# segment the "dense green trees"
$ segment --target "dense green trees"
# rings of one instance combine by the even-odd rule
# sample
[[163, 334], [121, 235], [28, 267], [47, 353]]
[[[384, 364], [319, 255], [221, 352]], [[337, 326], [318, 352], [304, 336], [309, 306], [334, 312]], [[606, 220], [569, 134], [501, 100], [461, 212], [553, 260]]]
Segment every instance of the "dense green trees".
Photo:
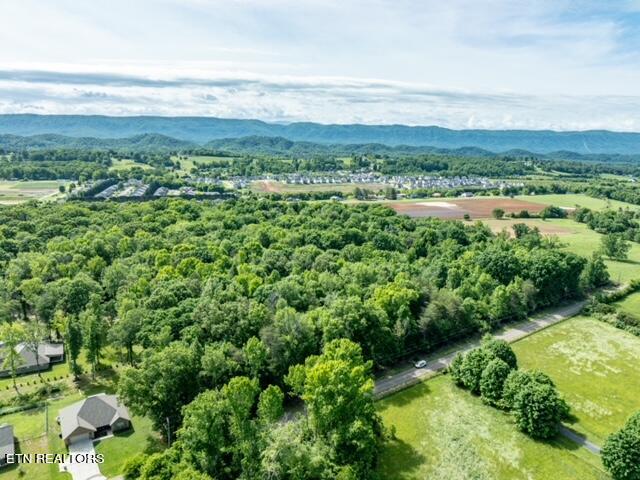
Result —
[[630, 417], [624, 426], [618, 431], [609, 436], [603, 446], [601, 454], [603, 463], [605, 467], [610, 473], [614, 480], [636, 480], [640, 479], [640, 411]]
[[[292, 479], [301, 471], [313, 478], [364, 477], [372, 470], [381, 430], [370, 406], [370, 369], [393, 362], [410, 351], [425, 350], [524, 316], [535, 309], [578, 295], [586, 260], [561, 250], [530, 232], [514, 239], [494, 234], [483, 224], [400, 217], [384, 206], [328, 203], [276, 202], [256, 197], [216, 203], [164, 199], [145, 203], [80, 203], [25, 205], [0, 210], [1, 322], [28, 323], [37, 317], [52, 335], [62, 337], [75, 373], [81, 348], [96, 370], [105, 345], [115, 346], [130, 365], [120, 377], [119, 394], [133, 412], [150, 416], [158, 432], [175, 434], [183, 425], [184, 413], [199, 395], [220, 397], [240, 376], [252, 384], [251, 414], [237, 426], [226, 424], [222, 441], [232, 440], [241, 449], [220, 460], [222, 467], [208, 466], [193, 457], [189, 465], [206, 475], [228, 467], [236, 474], [264, 469]], [[280, 400], [270, 385], [299, 394], [307, 404], [310, 424], [296, 427], [273, 426]], [[496, 357], [514, 369], [515, 360], [502, 345], [487, 343], [484, 354], [470, 355], [468, 362], [475, 373], [464, 378], [474, 392], [482, 393], [482, 371]], [[177, 457], [157, 455], [144, 462], [146, 471], [174, 471], [166, 463], [181, 462], [189, 456], [181, 452]], [[504, 367], [500, 364], [485, 380], [485, 398], [496, 401]], [[287, 438], [305, 443], [300, 458], [283, 449]], [[250, 429], [261, 441], [258, 452], [241, 439]], [[305, 372], [299, 383], [293, 382], [295, 372]], [[208, 434], [191, 429], [194, 440]], [[323, 382], [337, 386], [338, 392], [324, 387]], [[348, 406], [334, 398], [351, 399]], [[244, 458], [257, 460], [243, 465]]]
[[627, 242], [621, 234], [610, 233], [603, 236], [601, 240], [601, 250], [602, 254], [616, 260], [623, 260], [627, 259], [631, 245]]
[[513, 351], [506, 342], [485, 336], [480, 347], [474, 349], [464, 354], [458, 354], [453, 360], [449, 368], [449, 372], [454, 382], [476, 394], [480, 394], [483, 401], [488, 404], [509, 410], [513, 413], [519, 429], [534, 438], [550, 438], [556, 434], [561, 421], [566, 418], [569, 412], [569, 407], [559, 394], [550, 378], [540, 371], [529, 372], [517, 370], [517, 360]]

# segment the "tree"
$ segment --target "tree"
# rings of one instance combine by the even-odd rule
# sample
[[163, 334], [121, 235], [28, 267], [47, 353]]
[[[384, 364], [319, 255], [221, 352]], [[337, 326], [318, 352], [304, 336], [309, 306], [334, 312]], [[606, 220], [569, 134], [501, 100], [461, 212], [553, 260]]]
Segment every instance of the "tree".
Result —
[[492, 212], [492, 216], [497, 219], [501, 219], [504, 217], [505, 213], [505, 211], [501, 208], [494, 208]]
[[622, 234], [610, 233], [611, 234], [604, 235], [601, 240], [601, 250], [602, 254], [616, 260], [624, 260], [628, 258], [628, 253], [631, 247]]
[[149, 353], [137, 368], [129, 367], [125, 369], [120, 378], [118, 385], [118, 394], [126, 405], [136, 414], [148, 416], [152, 421], [156, 430], [160, 432], [166, 433], [167, 421], [174, 432], [181, 422], [181, 409], [195, 398], [199, 390], [198, 378], [193, 374], [199, 370], [198, 354], [195, 350], [179, 342], [174, 342], [161, 350]]
[[267, 366], [269, 352], [265, 344], [259, 339], [255, 337], [251, 337], [244, 345], [242, 351], [244, 363], [244, 370], [248, 373], [250, 377], [259, 379], [264, 372]]
[[92, 372], [92, 376], [95, 380], [95, 374], [100, 362], [101, 352], [104, 345], [106, 334], [106, 327], [102, 315], [101, 300], [98, 295], [92, 295], [89, 308], [80, 314], [80, 322], [82, 326], [82, 336], [88, 359], [91, 365]]
[[80, 372], [80, 368], [77, 362], [83, 343], [82, 326], [78, 318], [74, 316], [64, 317], [63, 329], [65, 345], [67, 356], [71, 366], [72, 371], [76, 380]]
[[258, 404], [258, 416], [262, 422], [273, 423], [280, 419], [283, 416], [284, 412], [283, 404], [284, 396], [283, 392], [276, 386], [272, 385], [260, 393]]
[[480, 391], [482, 400], [491, 405], [499, 405], [503, 395], [504, 384], [511, 371], [511, 367], [509, 365], [499, 358], [494, 358], [485, 368], [482, 373], [480, 381]]
[[144, 313], [144, 309], [134, 309], [126, 311], [124, 315], [117, 320], [110, 329], [108, 334], [111, 343], [115, 345], [126, 349], [127, 355], [127, 360], [130, 365], [134, 365], [134, 355], [133, 348], [137, 340], [137, 337], [141, 327], [142, 319]]
[[566, 404], [559, 396], [556, 390], [553, 386], [533, 382], [524, 386], [515, 399], [513, 411], [518, 428], [532, 437], [543, 439], [550, 438], [556, 435], [561, 421], [567, 414], [567, 409]]
[[21, 365], [24, 362], [17, 349], [20, 343], [24, 340], [25, 336], [24, 327], [17, 323], [5, 323], [0, 325], [0, 337], [4, 344], [5, 355], [2, 365], [3, 369], [8, 369], [11, 375], [15, 391], [19, 394], [16, 382], [17, 370]]
[[462, 385], [473, 393], [476, 394], [480, 393], [480, 384], [482, 373], [493, 358], [491, 353], [481, 348], [477, 348], [470, 351], [465, 355], [460, 368], [460, 378]]
[[44, 326], [36, 319], [26, 324], [24, 335], [24, 342], [26, 346], [34, 355], [39, 376], [40, 376], [39, 359], [40, 359], [39, 350], [39, 346], [45, 337], [46, 333]]
[[609, 436], [606, 440], [601, 452], [603, 465], [609, 472], [614, 480], [640, 480], [640, 411], [631, 416], [622, 428]]
[[494, 357], [502, 360], [508, 365], [510, 369], [516, 369], [518, 368], [516, 355], [510, 345], [504, 340], [495, 338], [489, 334], [486, 334], [482, 339], [480, 347], [489, 352]]
[[514, 370], [510, 372], [510, 373], [505, 382], [504, 386], [502, 403], [505, 408], [511, 409], [515, 407], [516, 399], [519, 394], [523, 391], [525, 387], [531, 384], [536, 383], [544, 385], [548, 385], [555, 388], [555, 386], [551, 378], [542, 372], [536, 370], [532, 371]]
[[610, 276], [608, 270], [601, 255], [597, 252], [594, 252], [591, 258], [587, 262], [581, 274], [580, 281], [581, 289], [588, 290], [609, 284]]
[[372, 392], [374, 386], [370, 371], [372, 362], [364, 362], [361, 349], [358, 345], [348, 340], [342, 339], [332, 341], [326, 344], [321, 355], [309, 357], [303, 367], [295, 369], [286, 378], [288, 384], [293, 386], [294, 391], [302, 391], [302, 397], [307, 407], [310, 427], [314, 435], [323, 440], [332, 448], [338, 465], [352, 465], [362, 478], [367, 478], [373, 468], [382, 432], [381, 422], [375, 411]]

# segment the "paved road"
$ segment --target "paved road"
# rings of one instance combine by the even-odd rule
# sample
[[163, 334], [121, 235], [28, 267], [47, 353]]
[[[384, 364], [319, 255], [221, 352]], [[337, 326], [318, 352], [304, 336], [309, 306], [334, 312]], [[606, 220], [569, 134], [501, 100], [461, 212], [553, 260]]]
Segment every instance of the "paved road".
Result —
[[[411, 368], [376, 379], [374, 394], [376, 398], [380, 398], [419, 382], [444, 370], [451, 362], [457, 353], [467, 351], [479, 346], [479, 340], [461, 343], [459, 348], [453, 350], [449, 349], [443, 354], [436, 353], [426, 358], [427, 366], [420, 369]], [[573, 316], [579, 313], [587, 302], [579, 301], [560, 307], [558, 307], [547, 313], [508, 327], [494, 337], [513, 342], [535, 332]]]
[[585, 437], [562, 425], [559, 429], [559, 433], [567, 438], [580, 445], [584, 447], [591, 452], [597, 455], [600, 455], [601, 447], [587, 440]]

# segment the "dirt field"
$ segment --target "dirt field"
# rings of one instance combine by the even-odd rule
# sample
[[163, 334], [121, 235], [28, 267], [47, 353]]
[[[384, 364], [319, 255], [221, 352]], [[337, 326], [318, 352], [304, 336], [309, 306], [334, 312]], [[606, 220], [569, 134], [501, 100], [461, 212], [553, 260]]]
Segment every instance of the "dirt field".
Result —
[[388, 205], [398, 213], [414, 217], [461, 218], [467, 213], [472, 219], [490, 218], [493, 210], [496, 208], [502, 208], [506, 213], [519, 212], [523, 210], [527, 210], [531, 213], [537, 213], [544, 209], [545, 205], [509, 198], [483, 198], [453, 199], [444, 198], [438, 201], [428, 201], [406, 202], [389, 203]]

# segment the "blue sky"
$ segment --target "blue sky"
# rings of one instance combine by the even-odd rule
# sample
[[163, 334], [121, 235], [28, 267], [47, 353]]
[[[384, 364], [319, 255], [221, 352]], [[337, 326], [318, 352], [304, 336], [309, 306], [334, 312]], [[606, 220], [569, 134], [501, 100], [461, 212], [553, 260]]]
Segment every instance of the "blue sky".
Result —
[[72, 0], [0, 0], [0, 113], [43, 113], [201, 115], [281, 121], [317, 121], [325, 123], [401, 123], [465, 128], [600, 129], [640, 131], [640, 1], [402, 0], [112, 0], [100, 3]]

